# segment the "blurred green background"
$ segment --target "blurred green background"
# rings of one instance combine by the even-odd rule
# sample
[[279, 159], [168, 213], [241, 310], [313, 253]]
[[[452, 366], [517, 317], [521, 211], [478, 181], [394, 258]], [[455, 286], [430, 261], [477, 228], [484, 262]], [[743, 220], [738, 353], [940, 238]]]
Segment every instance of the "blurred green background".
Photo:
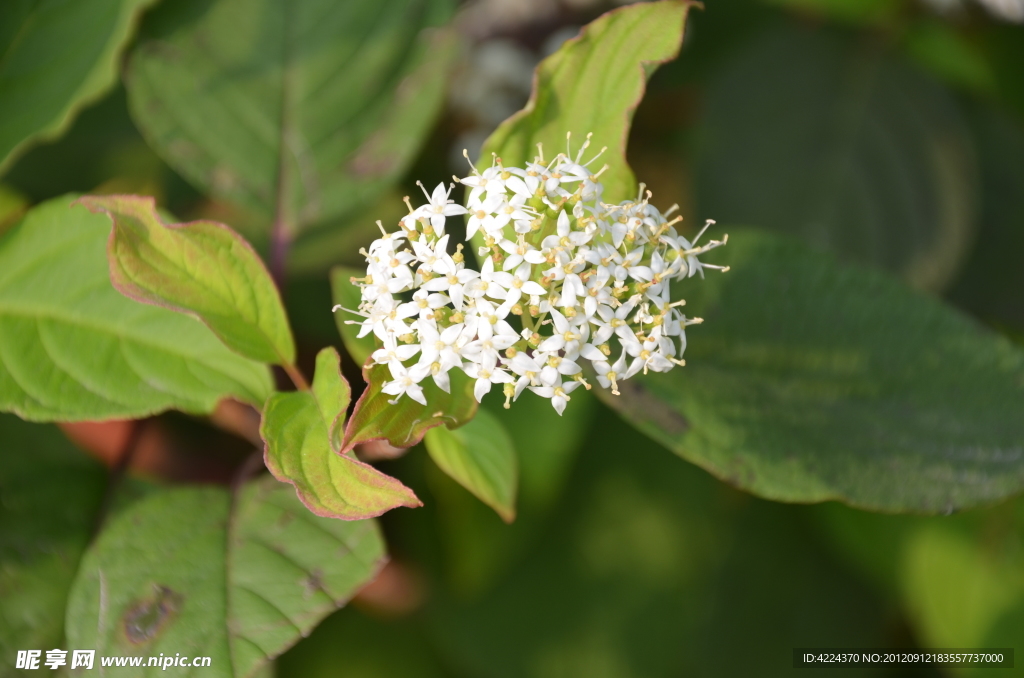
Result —
[[[393, 563], [372, 590], [329, 618], [277, 662], [277, 676], [367, 678], [402, 676], [597, 678], [790, 675], [793, 647], [1024, 647], [1024, 499], [944, 517], [879, 516], [832, 504], [806, 506], [771, 503], [736, 490], [643, 437], [603, 405], [580, 394], [561, 421], [540, 399], [522, 401], [502, 416], [521, 456], [519, 518], [509, 526], [436, 468], [420, 448], [380, 468], [410, 484], [427, 507], [392, 511], [382, 518]], [[880, 267], [1020, 342], [1024, 335], [1024, 6], [1020, 1], [874, 0], [709, 0], [690, 16], [681, 56], [657, 71], [636, 116], [629, 147], [630, 162], [662, 208], [678, 202], [689, 224], [709, 219], [785, 232], [844, 259]], [[311, 227], [296, 244], [286, 298], [306, 367], [320, 346], [339, 345], [326, 271], [336, 263], [358, 263], [357, 249], [375, 237], [374, 220], [402, 213], [401, 196], [465, 171], [461, 150], [473, 157], [492, 128], [526, 102], [534, 64], [612, 4], [598, 0], [483, 0], [451, 7], [441, 1], [431, 10], [451, 19], [461, 41], [439, 115], [405, 175], [372, 206]], [[182, 220], [206, 215], [233, 225], [263, 248], [259, 217], [198, 190], [161, 160], [134, 125], [123, 85], [83, 109], [63, 137], [27, 150], [0, 178], [0, 230], [26, 206], [72, 191], [149, 193]], [[213, 428], [173, 413], [156, 418], [151, 454], [137, 458], [134, 473], [152, 480], [224, 480], [248, 448]], [[1013, 670], [949, 670], [899, 665], [803, 671], [802, 675], [895, 676], [1024, 675], [1024, 656]], [[158, 30], [173, 0], [166, 0], [147, 15], [142, 32]], [[103, 440], [81, 443], [96, 452]]]

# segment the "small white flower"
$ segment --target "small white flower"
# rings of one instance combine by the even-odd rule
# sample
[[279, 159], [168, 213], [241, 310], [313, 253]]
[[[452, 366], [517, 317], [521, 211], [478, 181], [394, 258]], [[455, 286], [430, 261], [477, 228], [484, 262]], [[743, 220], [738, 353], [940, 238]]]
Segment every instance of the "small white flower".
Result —
[[401, 365], [389, 365], [394, 380], [382, 386], [382, 391], [387, 394], [396, 396], [393, 400], [388, 400], [389, 404], [396, 404], [400, 395], [406, 395], [423, 405], [427, 404], [422, 388], [419, 383], [427, 373], [427, 369], [418, 364], [408, 369]]
[[[686, 347], [685, 327], [701, 320], [687, 318], [679, 308], [684, 300], [673, 300], [671, 283], [719, 266], [703, 263], [698, 257], [727, 241], [697, 245], [704, 230], [690, 241], [674, 229], [681, 217], [670, 220], [650, 203], [650, 192], [616, 205], [603, 204], [600, 174], [588, 168], [600, 154], [583, 161], [590, 137], [573, 157], [567, 152], [546, 163], [541, 157], [523, 167], [493, 166], [457, 181], [469, 188], [465, 206], [454, 203], [443, 184], [437, 187], [420, 208], [410, 207], [398, 233], [384, 233], [365, 250], [367, 276], [356, 280], [362, 296], [358, 309], [344, 311], [358, 316], [359, 336], [375, 335], [380, 341], [372, 360], [388, 366], [393, 378], [381, 388], [398, 402], [403, 395], [426, 404], [421, 382], [429, 375], [441, 390], [450, 390], [450, 371], [457, 368], [474, 380], [474, 397], [480, 401], [494, 384], [503, 384], [507, 407], [526, 390], [548, 399], [560, 414], [580, 384], [592, 388], [583, 377], [583, 360], [595, 370], [597, 383], [618, 395], [620, 383], [640, 372], [661, 372], [685, 363], [680, 359]], [[467, 239], [478, 238], [479, 271], [466, 266], [461, 243], [449, 254], [450, 235], [445, 234], [446, 218], [467, 213]]]
[[428, 204], [421, 207], [423, 216], [427, 217], [433, 228], [439, 235], [443, 233], [445, 225], [446, 217], [467, 214], [467, 209], [461, 205], [454, 204], [449, 198], [453, 185], [446, 191], [443, 184], [439, 184], [430, 196], [426, 194], [426, 189], [420, 185], [428, 199]]

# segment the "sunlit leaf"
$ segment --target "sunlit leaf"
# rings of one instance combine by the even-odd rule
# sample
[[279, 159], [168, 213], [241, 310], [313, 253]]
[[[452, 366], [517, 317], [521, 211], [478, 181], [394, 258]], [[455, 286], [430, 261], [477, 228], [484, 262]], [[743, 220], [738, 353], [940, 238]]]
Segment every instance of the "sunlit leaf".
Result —
[[98, 655], [209, 656], [212, 664], [200, 670], [212, 676], [238, 678], [252, 675], [262, 664], [287, 649], [375, 575], [384, 558], [384, 544], [375, 521], [348, 522], [315, 517], [302, 506], [290, 488], [267, 476], [242, 487], [233, 501], [229, 491], [215, 487], [168, 489], [143, 499], [112, 520], [84, 558], [72, 590], [67, 613], [67, 642], [70, 647], [95, 648]]
[[90, 213], [84, 206], [70, 207], [73, 199], [64, 196], [38, 206], [0, 240], [0, 410], [12, 411], [25, 419], [73, 421], [139, 417], [172, 408], [195, 413], [211, 412], [219, 400], [229, 396], [260, 407], [274, 387], [267, 367], [231, 352], [199, 321], [162, 308], [136, 303], [119, 294], [110, 283], [105, 251], [111, 223], [106, 217]]
[[601, 177], [605, 189], [604, 200], [616, 202], [636, 196], [636, 180], [625, 159], [627, 139], [633, 114], [643, 96], [647, 79], [659, 65], [676, 57], [682, 40], [685, 19], [691, 3], [678, 0], [663, 0], [659, 2], [640, 3], [612, 11], [584, 27], [579, 36], [569, 41], [537, 67], [532, 96], [523, 109], [501, 124], [483, 145], [480, 162], [490, 167], [492, 153], [496, 153], [507, 166], [523, 166], [537, 154], [536, 143], [542, 143], [547, 160], [566, 150], [566, 134], [571, 132], [573, 153], [577, 151], [588, 133], [593, 133], [591, 149], [585, 160], [605, 146], [609, 149], [592, 169], [596, 172], [605, 161], [611, 166]]
[[354, 520], [377, 516], [399, 506], [415, 507], [422, 505], [414, 493], [397, 480], [348, 455], [339, 453], [346, 409], [350, 401], [349, 385], [340, 374], [340, 360], [335, 348], [325, 348], [318, 356], [312, 390], [276, 394], [270, 398], [264, 410], [261, 434], [265, 442], [265, 462], [278, 480], [293, 484], [300, 499], [313, 513], [322, 516]]
[[445, 427], [437, 427], [427, 431], [424, 440], [426, 448], [434, 462], [445, 472], [493, 509], [507, 522], [512, 522], [516, 516], [515, 504], [518, 481], [518, 465], [516, 450], [510, 437], [498, 419], [485, 410], [480, 409], [472, 420], [458, 428], [450, 430]]
[[795, 236], [852, 262], [869, 263], [898, 274], [916, 288], [938, 290], [948, 284], [970, 250], [977, 224], [977, 173], [973, 142], [957, 102], [943, 86], [904, 60], [864, 38], [823, 30], [784, 27], [771, 30], [748, 42], [709, 84], [695, 171], [696, 216], [725, 222], [755, 225]]
[[376, 348], [373, 334], [368, 334], [361, 338], [357, 336], [361, 327], [346, 321], [362, 321], [360, 317], [350, 311], [358, 310], [361, 300], [361, 289], [351, 282], [351, 278], [363, 278], [367, 272], [352, 268], [339, 266], [331, 270], [331, 284], [334, 303], [342, 307], [335, 312], [335, 320], [345, 348], [355, 361], [363, 365]]
[[106, 474], [101, 465], [77, 451], [55, 427], [25, 423], [10, 415], [0, 415], [0, 565], [0, 675], [15, 675], [14, 662], [18, 649], [60, 647], [63, 639], [63, 622], [66, 598], [79, 563], [94, 528], [106, 483]]
[[357, 444], [377, 440], [385, 440], [394, 447], [409, 447], [418, 443], [429, 429], [444, 424], [450, 428], [456, 428], [473, 418], [479, 406], [473, 395], [473, 381], [456, 368], [449, 372], [451, 393], [443, 392], [429, 377], [420, 382], [427, 404], [423, 405], [404, 395], [393, 404], [394, 396], [382, 392], [383, 385], [392, 380], [388, 366], [381, 364], [364, 365], [363, 374], [368, 387], [360, 397], [346, 426], [342, 449], [349, 450]]
[[842, 265], [794, 241], [755, 231], [740, 231], [713, 257], [733, 269], [687, 286], [687, 311], [707, 322], [688, 331], [687, 365], [665, 374], [640, 375], [620, 384], [621, 397], [603, 395], [628, 421], [684, 457], [737, 486], [774, 500], [808, 502], [837, 499], [859, 507], [885, 511], [945, 512], [995, 501], [1024, 489], [1024, 417], [1024, 353], [938, 301], [909, 290], [883, 274]]
[[446, 75], [454, 55], [454, 36], [433, 28], [450, 16], [451, 3], [428, 0], [302, 0], [284, 3], [268, 0], [188, 0], [157, 9], [146, 21], [143, 39], [131, 56], [126, 82], [133, 115], [147, 139], [173, 167], [202, 190], [260, 212], [268, 225], [276, 221], [280, 237], [290, 238], [309, 225], [343, 216], [372, 201], [401, 176], [430, 129], [443, 99]]
[[182, 224], [165, 224], [158, 214], [153, 198], [136, 196], [86, 196], [77, 201], [92, 211], [109, 216], [113, 223], [108, 249], [111, 280], [118, 291], [132, 299], [197, 316], [231, 349], [253, 360], [288, 365], [295, 362], [295, 347], [287, 317], [277, 289], [261, 259], [246, 241], [225, 225], [210, 221], [199, 221]]
[[153, 0], [79, 0], [75, 2], [34, 2], [30, 0], [8, 0], [0, 4], [0, 172], [33, 141], [55, 137], [64, 131], [81, 108], [97, 98], [117, 82], [118, 56], [131, 35], [139, 14]]

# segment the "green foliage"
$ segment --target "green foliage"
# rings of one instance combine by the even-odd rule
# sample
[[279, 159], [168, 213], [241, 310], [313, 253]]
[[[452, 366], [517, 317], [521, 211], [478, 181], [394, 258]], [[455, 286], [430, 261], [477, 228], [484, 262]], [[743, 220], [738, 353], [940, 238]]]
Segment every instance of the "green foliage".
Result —
[[[313, 517], [298, 501], [289, 488], [267, 477], [244, 485], [233, 499], [227, 490], [212, 487], [171, 489], [152, 494], [115, 518], [85, 556], [71, 594], [66, 621], [69, 646], [96, 648], [99, 654], [136, 655], [180, 654], [212, 656], [210, 675], [239, 678], [252, 675], [263, 663], [286, 650], [374, 575], [382, 563], [384, 552], [380, 533], [373, 521], [347, 522]], [[139, 670], [134, 675], [156, 675], [160, 669]]]
[[104, 249], [110, 232], [109, 220], [82, 207], [70, 207], [72, 198], [58, 198], [36, 207], [0, 241], [0, 389], [0, 409], [14, 412], [25, 419], [74, 421], [145, 416], [171, 408], [194, 413], [210, 413], [220, 399], [230, 396], [260, 407], [273, 388], [268, 368], [229, 351], [198, 321], [162, 308], [138, 304], [125, 298], [110, 285]]
[[[796, 236], [850, 260], [874, 264], [899, 274], [918, 289], [943, 289], [958, 269], [974, 237], [978, 201], [973, 142], [954, 98], [936, 82], [866, 38], [833, 32], [781, 26], [749, 42], [723, 69], [709, 88], [695, 178], [697, 213], [725, 222], [760, 226]], [[776, 121], [771, 133], [766, 133], [765, 118]]]
[[63, 638], [63, 621], [66, 598], [79, 562], [92, 533], [106, 482], [103, 467], [78, 453], [55, 427], [24, 423], [10, 415], [0, 415], [0, 594], [0, 675], [11, 675], [17, 651], [29, 648], [58, 647]]
[[484, 144], [479, 162], [488, 167], [494, 152], [509, 166], [523, 166], [534, 158], [537, 142], [544, 145], [545, 158], [549, 160], [565, 148], [567, 132], [573, 134], [573, 154], [577, 151], [588, 133], [593, 133], [592, 153], [607, 145], [609, 169], [601, 176], [607, 202], [616, 202], [636, 196], [636, 180], [625, 159], [626, 145], [632, 116], [643, 95], [647, 79], [658, 65], [675, 58], [681, 44], [686, 17], [691, 4], [683, 0], [667, 0], [660, 2], [637, 4], [608, 13], [585, 27], [578, 38], [570, 41], [538, 66], [531, 98], [524, 108], [500, 125]]
[[394, 447], [409, 447], [418, 443], [429, 429], [443, 424], [450, 428], [457, 428], [472, 419], [477, 412], [478, 404], [473, 395], [473, 381], [460, 372], [453, 369], [450, 374], [450, 393], [444, 392], [427, 378], [421, 384], [427, 404], [423, 405], [408, 397], [403, 397], [392, 405], [394, 397], [382, 392], [383, 385], [392, 379], [387, 364], [367, 364], [362, 373], [368, 386], [357, 402], [346, 427], [341, 449], [348, 450], [361, 443], [377, 440], [385, 440]]
[[141, 12], [153, 0], [83, 0], [69, 3], [37, 2], [30, 0], [9, 0], [0, 7], [0, 172], [34, 141], [55, 137], [66, 129], [80, 108], [97, 98], [117, 82], [117, 61]]
[[369, 334], [361, 338], [358, 337], [360, 326], [345, 322], [357, 320], [357, 316], [347, 311], [357, 311], [361, 302], [361, 289], [351, 282], [351, 278], [364, 278], [366, 269], [361, 270], [348, 267], [338, 266], [331, 270], [331, 286], [334, 303], [343, 307], [334, 312], [335, 321], [347, 352], [360, 365], [364, 365], [376, 347], [373, 334]]
[[111, 281], [118, 291], [134, 300], [197, 316], [231, 349], [253, 360], [291, 366], [295, 360], [295, 347], [288, 320], [277, 289], [262, 261], [245, 240], [229, 228], [217, 222], [201, 221], [171, 225], [164, 223], [157, 213], [153, 199], [135, 196], [85, 196], [77, 202], [94, 212], [107, 215], [114, 222], [108, 248]]
[[513, 522], [516, 514], [515, 505], [518, 480], [518, 465], [515, 446], [499, 420], [485, 410], [480, 410], [473, 419], [453, 431], [441, 426], [427, 431], [424, 440], [426, 448], [433, 460], [441, 469], [493, 509], [507, 522]]
[[341, 452], [341, 435], [350, 398], [349, 386], [340, 373], [340, 360], [335, 348], [326, 348], [319, 353], [312, 390], [276, 394], [267, 401], [260, 433], [266, 443], [265, 463], [277, 479], [294, 485], [299, 497], [309, 510], [320, 516], [356, 520], [377, 516], [397, 506], [415, 507], [422, 505], [415, 494], [400, 482]]
[[574, 461], [579, 453], [590, 454], [581, 449], [592, 425], [597, 404], [596, 399], [582, 389], [573, 393], [572, 405], [560, 417], [546, 400], [527, 393], [518, 399], [512, 408], [505, 410], [497, 400], [485, 400], [489, 415], [501, 423], [511, 439], [516, 453], [519, 474], [516, 520], [510, 525], [503, 525], [497, 515], [451, 479], [439, 473], [428, 474], [439, 523], [439, 538], [443, 546], [447, 565], [447, 584], [461, 594], [469, 594], [488, 588], [511, 569], [542, 533], [566, 488]]
[[441, 103], [445, 79], [454, 51], [453, 37], [445, 31], [419, 33], [423, 27], [436, 25], [450, 14], [450, 3], [418, 0], [338, 2], [311, 0], [283, 3], [266, 0], [191, 0], [169, 4], [153, 14], [144, 27], [144, 39], [132, 54], [127, 79], [132, 115], [148, 140], [167, 162], [202, 190], [257, 211], [267, 224], [273, 220], [288, 238], [307, 226], [341, 217], [372, 201], [402, 175], [429, 129]]
[[[688, 464], [683, 464], [601, 407], [557, 510], [540, 525], [540, 536], [526, 551], [514, 554], [503, 577], [473, 592], [435, 580], [425, 622], [454, 674], [474, 678], [541, 678], [554, 675], [668, 678], [672, 676], [792, 676], [790, 649], [803, 643], [824, 647], [836, 642], [865, 647], [884, 644], [885, 609], [870, 588], [841, 566], [801, 518], [808, 508], [773, 504], [742, 495]], [[442, 540], [449, 524], [428, 525], [427, 511], [394, 516], [410, 531], [427, 532], [426, 538]], [[869, 669], [852, 668], [847, 675], [873, 675]], [[449, 566], [442, 562], [433, 573], [440, 579]]]
[[[994, 22], [980, 6], [952, 19], [908, 0], [724, 0], [690, 16], [685, 0], [636, 3], [602, 16], [540, 64], [528, 107], [502, 124], [482, 148], [508, 164], [524, 164], [542, 142], [547, 160], [595, 133], [585, 157], [603, 178], [608, 202], [636, 196], [636, 177], [653, 188], [656, 204], [681, 203], [681, 232], [709, 217], [777, 232], [733, 231], [731, 243], [707, 257], [732, 272], [679, 283], [691, 327], [686, 367], [620, 381], [621, 397], [574, 390], [572, 403], [559, 418], [547, 400], [526, 394], [508, 410], [489, 398], [479, 410], [470, 380], [452, 371], [452, 393], [422, 381], [428, 405], [382, 393], [389, 366], [368, 364], [374, 336], [356, 339], [355, 316], [340, 310], [332, 319], [367, 388], [355, 404], [337, 350], [318, 353], [310, 388], [297, 365], [307, 366], [318, 348], [337, 342], [328, 312], [333, 302], [355, 310], [360, 246], [405, 214], [400, 197], [414, 178], [430, 184], [448, 177], [452, 136], [470, 139], [509, 93], [473, 83], [507, 43], [537, 53], [548, 18], [512, 32], [484, 22], [469, 6], [460, 24], [474, 38], [484, 37], [453, 71], [452, 0], [11, 0], [0, 4], [0, 407], [31, 421], [150, 417], [146, 436], [120, 449], [124, 466], [108, 474], [55, 429], [0, 415], [0, 675], [12, 675], [16, 651], [54, 647], [98, 649], [98, 655], [212, 655], [214, 676], [788, 676], [793, 646], [1014, 646], [1024, 636], [1024, 352], [936, 300], [889, 277], [947, 298], [1019, 342], [1024, 332], [1024, 59], [1021, 27]], [[82, 109], [117, 81], [121, 51], [134, 40], [122, 87], [81, 117], [64, 142], [28, 152], [28, 146], [61, 133]], [[435, 464], [417, 451], [387, 463], [400, 482], [355, 457], [423, 441]], [[457, 107], [475, 96], [486, 110], [435, 123], [449, 84]], [[384, 564], [384, 518], [395, 561], [357, 604], [335, 614]], [[118, 448], [98, 433], [119, 425], [65, 428], [97, 433], [89, 448], [110, 458]], [[277, 393], [266, 363], [282, 365], [300, 390]], [[132, 477], [141, 470], [175, 481], [221, 482], [171, 488]], [[578, 24], [588, 13], [565, 4], [552, 22]], [[831, 501], [882, 512], [958, 513], [955, 516], [875, 516]], [[252, 478], [260, 444], [273, 477]], [[850, 675], [906, 675], [859, 666]]]
[[731, 483], [773, 500], [807, 502], [840, 499], [855, 506], [882, 511], [945, 512], [997, 501], [1024, 488], [1024, 459], [1015, 452], [1024, 438], [1024, 420], [1018, 416], [1024, 383], [1024, 352], [934, 300], [908, 290], [882, 274], [842, 265], [793, 241], [753, 231], [741, 231], [716, 258], [733, 269], [687, 288], [688, 310], [707, 323], [688, 332], [687, 366], [669, 373], [637, 377], [621, 384], [622, 396], [606, 398], [634, 425], [683, 456]]

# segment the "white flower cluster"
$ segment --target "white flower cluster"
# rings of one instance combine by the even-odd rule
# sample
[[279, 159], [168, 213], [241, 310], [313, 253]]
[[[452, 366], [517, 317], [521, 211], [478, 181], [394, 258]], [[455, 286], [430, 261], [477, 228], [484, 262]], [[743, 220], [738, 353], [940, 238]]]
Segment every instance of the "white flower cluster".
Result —
[[[368, 264], [366, 278], [353, 278], [363, 291], [358, 313], [361, 337], [373, 332], [382, 346], [371, 357], [378, 364], [388, 364], [392, 378], [382, 389], [397, 399], [404, 395], [426, 405], [421, 382], [429, 377], [441, 390], [450, 390], [449, 371], [457, 368], [476, 381], [474, 391], [478, 402], [496, 384], [502, 384], [507, 406], [526, 389], [550, 400], [561, 415], [573, 390], [586, 383], [580, 362], [589, 360], [599, 383], [618, 396], [618, 383], [642, 370], [662, 372], [684, 363], [685, 327], [702, 321], [682, 314], [683, 300], [672, 301], [669, 282], [719, 267], [701, 263], [697, 256], [725, 243], [726, 238], [697, 247], [674, 229], [681, 216], [671, 220], [649, 203], [650, 193], [617, 205], [602, 203], [602, 184], [582, 159], [590, 137], [574, 158], [562, 153], [546, 164], [541, 155], [524, 168], [504, 167], [497, 157], [490, 168], [458, 180], [469, 188], [465, 207], [450, 200], [451, 187], [437, 186], [425, 205], [413, 209], [400, 222], [401, 230], [377, 238], [364, 254]], [[467, 214], [466, 241], [477, 237], [480, 269], [467, 268], [461, 242], [451, 251], [446, 219]]]

